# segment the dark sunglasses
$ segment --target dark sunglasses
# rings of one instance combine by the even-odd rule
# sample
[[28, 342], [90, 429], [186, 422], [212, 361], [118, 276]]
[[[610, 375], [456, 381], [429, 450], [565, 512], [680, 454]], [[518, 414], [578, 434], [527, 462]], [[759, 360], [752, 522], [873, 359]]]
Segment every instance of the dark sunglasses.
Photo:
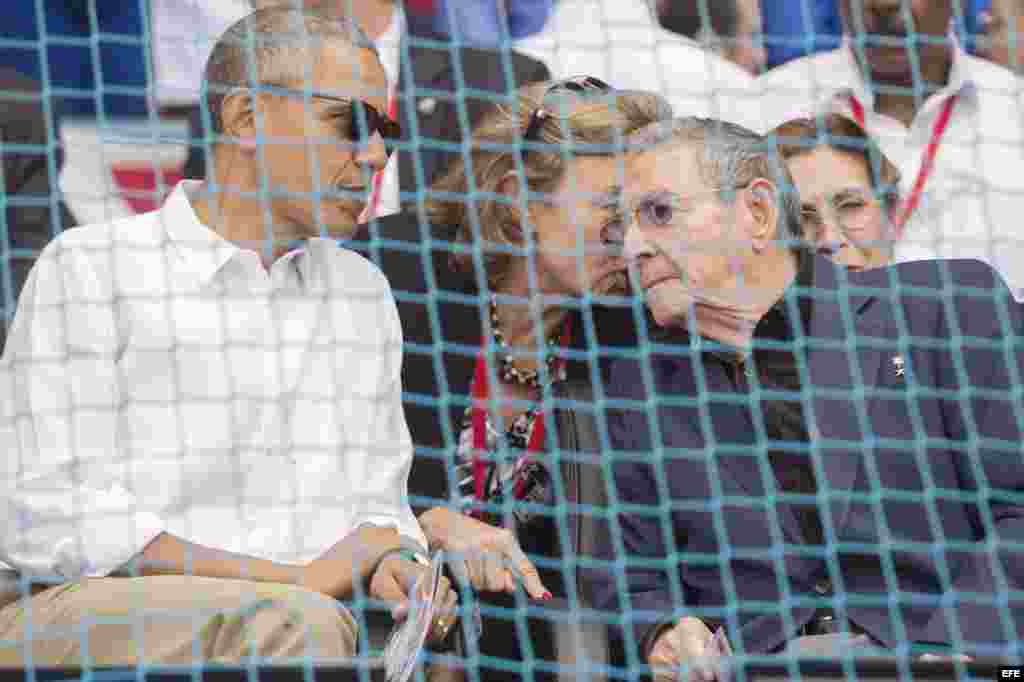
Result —
[[342, 118], [338, 125], [339, 136], [356, 143], [369, 140], [374, 134], [379, 132], [385, 141], [396, 142], [402, 138], [401, 125], [364, 100], [334, 96], [316, 91], [297, 90], [278, 86], [269, 87], [263, 86], [259, 91], [284, 96], [318, 99], [346, 104], [349, 108], [348, 116]]
[[[552, 84], [545, 92], [541, 100], [541, 105], [532, 112], [525, 132], [521, 141], [529, 143], [537, 142], [542, 126], [548, 119], [556, 117], [557, 113], [545, 107], [545, 103], [554, 95], [568, 93], [583, 96], [589, 94], [604, 94], [614, 91], [612, 87], [600, 79], [589, 76], [580, 76], [563, 80]], [[524, 159], [531, 150], [527, 147], [522, 154]]]

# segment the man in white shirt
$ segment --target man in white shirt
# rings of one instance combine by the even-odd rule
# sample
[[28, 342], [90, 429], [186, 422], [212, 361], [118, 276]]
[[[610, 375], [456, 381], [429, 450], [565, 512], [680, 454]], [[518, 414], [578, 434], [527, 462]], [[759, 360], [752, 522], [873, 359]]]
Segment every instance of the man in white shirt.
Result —
[[840, 49], [797, 60], [760, 76], [755, 86], [761, 94], [765, 131], [793, 118], [835, 112], [857, 120], [879, 143], [883, 152], [901, 170], [905, 203], [899, 215], [907, 218], [894, 254], [897, 262], [935, 258], [977, 258], [991, 264], [1004, 277], [1018, 299], [1024, 298], [1024, 234], [1017, 226], [1024, 209], [1024, 140], [1016, 98], [1017, 80], [1010, 71], [965, 53], [949, 30], [955, 0], [844, 0], [841, 4], [846, 36]]
[[[215, 46], [206, 70], [207, 103], [218, 139], [208, 180], [180, 184], [159, 211], [68, 231], [45, 248], [25, 286], [0, 369], [0, 442], [7, 467], [0, 474], [0, 558], [16, 571], [24, 597], [0, 610], [0, 665], [177, 663], [305, 656], [348, 657], [356, 652], [356, 622], [337, 600], [373, 598], [390, 604], [399, 617], [424, 568], [409, 551], [425, 542], [405, 495], [412, 450], [400, 402], [401, 331], [389, 286], [378, 269], [330, 239], [351, 234], [368, 195], [370, 178], [387, 160], [382, 136], [396, 133], [382, 115], [387, 81], [374, 50], [356, 26], [287, 9], [259, 11], [233, 25]], [[444, 638], [452, 626], [455, 595], [445, 583], [432, 637]]]
[[740, 67], [704, 48], [691, 39], [665, 29], [659, 25], [654, 8], [644, 0], [560, 0], [551, 19], [541, 33], [516, 43], [517, 49], [548, 64], [555, 79], [587, 74], [614, 84], [619, 88], [654, 91], [666, 97], [677, 114], [719, 118], [751, 127], [759, 127], [760, 121], [757, 99], [750, 88], [754, 78]]

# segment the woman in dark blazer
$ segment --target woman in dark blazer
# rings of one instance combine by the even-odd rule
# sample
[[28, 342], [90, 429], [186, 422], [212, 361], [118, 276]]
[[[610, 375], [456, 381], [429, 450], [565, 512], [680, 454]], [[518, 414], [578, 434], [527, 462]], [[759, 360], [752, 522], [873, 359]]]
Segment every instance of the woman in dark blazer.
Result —
[[[626, 294], [625, 262], [622, 258], [621, 140], [636, 129], [671, 116], [670, 107], [654, 93], [615, 90], [593, 78], [578, 79], [523, 87], [517, 107], [495, 109], [473, 133], [469, 150], [432, 189], [418, 215], [398, 214], [367, 225], [356, 241], [388, 277], [398, 304], [405, 341], [403, 383], [406, 418], [416, 449], [409, 490], [432, 549], [445, 549], [455, 571], [479, 593], [515, 593], [521, 584], [530, 598], [543, 601], [573, 593], [563, 585], [574, 579], [564, 571], [562, 540], [574, 545], [579, 533], [561, 531], [572, 515], [565, 469], [573, 443], [572, 421], [557, 405], [600, 380], [601, 350], [630, 342], [634, 309]], [[499, 639], [489, 623], [484, 641]]]

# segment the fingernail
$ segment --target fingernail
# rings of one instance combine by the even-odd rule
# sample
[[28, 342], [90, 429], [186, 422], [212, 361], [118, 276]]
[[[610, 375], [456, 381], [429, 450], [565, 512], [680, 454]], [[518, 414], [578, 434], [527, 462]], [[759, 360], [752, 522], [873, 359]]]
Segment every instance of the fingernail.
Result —
[[547, 601], [552, 599], [553, 597], [552, 593], [549, 591], [545, 591], [543, 595], [542, 596], [542, 600]]

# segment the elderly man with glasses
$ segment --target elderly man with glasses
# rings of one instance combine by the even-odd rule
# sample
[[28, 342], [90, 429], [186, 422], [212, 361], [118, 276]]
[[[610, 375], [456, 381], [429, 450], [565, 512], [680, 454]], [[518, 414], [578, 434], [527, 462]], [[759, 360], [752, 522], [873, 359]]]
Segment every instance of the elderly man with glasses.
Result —
[[[157, 212], [66, 232], [44, 250], [22, 294], [0, 373], [0, 440], [8, 462], [0, 511], [0, 557], [20, 580], [22, 598], [0, 609], [0, 661], [5, 665], [230, 662], [286, 657], [343, 658], [356, 654], [356, 622], [338, 600], [371, 598], [388, 603], [398, 618], [407, 610], [415, 583], [427, 572], [417, 551], [426, 541], [405, 497], [412, 447], [400, 403], [401, 330], [389, 285], [378, 269], [334, 241], [351, 235], [366, 202], [372, 175], [384, 166], [398, 126], [383, 115], [387, 83], [377, 56], [356, 25], [287, 9], [267, 9], [240, 20], [221, 37], [207, 64], [205, 88], [217, 142], [207, 180], [182, 182]], [[453, 627], [455, 595], [443, 580], [430, 637], [442, 640]]]
[[[1024, 373], [1020, 310], [999, 275], [979, 261], [917, 262], [853, 273], [814, 253], [798, 242], [799, 201], [768, 140], [726, 122], [692, 118], [652, 125], [629, 140], [641, 148], [626, 164], [622, 223], [626, 259], [659, 331], [648, 356], [614, 361], [605, 397], [618, 405], [607, 420], [614, 498], [621, 506], [611, 538], [621, 538], [620, 554], [604, 548], [616, 571], [591, 573], [588, 588], [596, 605], [626, 614], [624, 636], [634, 653], [661, 670], [687, 664], [698, 679], [716, 671], [702, 664], [727, 654], [761, 655], [779, 652], [832, 657], [854, 652], [895, 655], [1019, 657], [1024, 624], [1024, 463], [1020, 454], [1024, 409], [1019, 386]], [[621, 562], [625, 560], [627, 595], [618, 594]]]

